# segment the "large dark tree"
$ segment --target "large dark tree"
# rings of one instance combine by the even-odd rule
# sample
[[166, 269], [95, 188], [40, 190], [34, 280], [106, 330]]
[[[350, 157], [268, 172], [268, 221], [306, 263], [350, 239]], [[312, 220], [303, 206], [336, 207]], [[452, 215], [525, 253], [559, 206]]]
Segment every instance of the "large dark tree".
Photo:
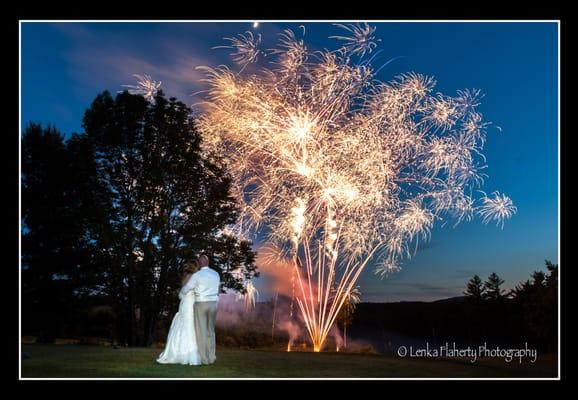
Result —
[[130, 344], [149, 345], [153, 341], [155, 329], [160, 316], [174, 307], [176, 290], [179, 284], [178, 275], [183, 262], [202, 251], [209, 253], [212, 266], [220, 273], [225, 287], [243, 290], [242, 281], [256, 275], [255, 256], [249, 243], [226, 233], [226, 226], [235, 222], [236, 210], [234, 199], [229, 194], [230, 181], [217, 156], [203, 152], [200, 145], [200, 136], [195, 126], [190, 109], [174, 98], [166, 99], [162, 93], [157, 94], [154, 102], [148, 102], [142, 97], [124, 92], [113, 98], [107, 91], [96, 98], [85, 114], [83, 122], [85, 133], [83, 140], [92, 147], [94, 169], [98, 183], [91, 186], [103, 200], [100, 209], [106, 211], [92, 232], [99, 251], [98, 260], [100, 281], [98, 287], [103, 295], [109, 296], [115, 305], [117, 314], [127, 324], [119, 330], [128, 334], [124, 339]]
[[71, 160], [62, 134], [52, 127], [44, 128], [36, 124], [30, 124], [22, 135], [21, 182], [23, 231], [22, 236], [22, 270], [23, 326], [25, 330], [36, 333], [42, 341], [52, 341], [56, 335], [62, 334], [63, 323], [72, 309], [74, 289], [73, 275], [84, 257], [83, 251], [86, 247], [82, 227], [78, 224], [79, 218], [78, 196], [74, 181], [74, 171], [71, 167]]

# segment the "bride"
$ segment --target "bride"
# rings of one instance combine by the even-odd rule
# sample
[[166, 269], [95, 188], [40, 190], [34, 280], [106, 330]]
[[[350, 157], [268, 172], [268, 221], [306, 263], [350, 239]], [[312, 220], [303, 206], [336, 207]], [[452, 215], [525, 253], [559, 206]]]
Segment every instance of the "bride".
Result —
[[[166, 345], [164, 350], [157, 359], [157, 362], [163, 364], [177, 364], [200, 365], [201, 363], [198, 351], [196, 335], [194, 327], [194, 313], [193, 309], [194, 303], [194, 290], [183, 295], [179, 293], [180, 302], [178, 311], [174, 317], [169, 331]], [[186, 264], [183, 270], [182, 285], [184, 286], [194, 273], [199, 270], [199, 264], [195, 261]]]

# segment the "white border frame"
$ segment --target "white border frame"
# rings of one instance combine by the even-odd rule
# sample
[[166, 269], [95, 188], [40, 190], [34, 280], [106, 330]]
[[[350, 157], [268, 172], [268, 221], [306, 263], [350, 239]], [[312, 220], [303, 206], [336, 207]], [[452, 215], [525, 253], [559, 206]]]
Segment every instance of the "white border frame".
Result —
[[[22, 33], [21, 29], [23, 23], [250, 23], [254, 22], [265, 23], [324, 23], [347, 22], [352, 23], [359, 22], [392, 23], [557, 23], [557, 29], [557, 120], [558, 131], [557, 135], [558, 147], [557, 161], [558, 165], [558, 199], [557, 203], [558, 211], [557, 237], [558, 243], [558, 266], [561, 259], [560, 236], [560, 165], [561, 103], [560, 83], [561, 37], [561, 20], [483, 20], [476, 19], [446, 20], [442, 19], [436, 20], [417, 19], [413, 20], [387, 20], [355, 19], [351, 20], [337, 19], [330, 20], [322, 19], [301, 19], [297, 20], [275, 19], [265, 19], [249, 20], [245, 19], [233, 20], [86, 20], [55, 20], [19, 20], [19, 113], [19, 139], [18, 143], [19, 181], [21, 181], [21, 161], [22, 107]], [[301, 378], [104, 378], [22, 378], [21, 290], [21, 190], [19, 185], [19, 226], [19, 290], [19, 380], [157, 380], [286, 380], [349, 380], [364, 381], [387, 380], [487, 380], [544, 380], [548, 381], [561, 379], [561, 275], [561, 268], [558, 269], [558, 365], [558, 376], [554, 378], [464, 378], [447, 377], [435, 378]]]

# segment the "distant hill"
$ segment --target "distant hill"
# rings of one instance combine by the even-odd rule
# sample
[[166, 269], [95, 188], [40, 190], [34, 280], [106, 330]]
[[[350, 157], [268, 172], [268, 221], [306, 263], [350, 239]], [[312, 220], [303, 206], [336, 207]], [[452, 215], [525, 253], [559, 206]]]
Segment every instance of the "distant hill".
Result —
[[433, 303], [464, 303], [467, 299], [467, 297], [465, 296], [458, 296], [454, 297], [433, 301]]
[[359, 304], [401, 304], [399, 303], [406, 304], [412, 304], [435, 303], [462, 303], [467, 300], [466, 296], [457, 296], [454, 297], [442, 299], [430, 301], [413, 301], [415, 300], [409, 301], [403, 300], [392, 302], [363, 302]]
[[464, 295], [430, 302], [416, 301], [406, 301], [383, 303], [358, 303], [349, 331], [352, 339], [368, 340], [380, 351], [389, 351], [395, 344], [422, 343], [437, 343], [454, 342], [469, 345], [479, 345], [485, 343], [499, 345], [518, 345], [527, 341], [531, 343], [535, 338], [532, 333], [524, 330], [524, 311], [512, 300], [505, 300], [497, 304], [486, 302], [479, 304], [470, 303]]

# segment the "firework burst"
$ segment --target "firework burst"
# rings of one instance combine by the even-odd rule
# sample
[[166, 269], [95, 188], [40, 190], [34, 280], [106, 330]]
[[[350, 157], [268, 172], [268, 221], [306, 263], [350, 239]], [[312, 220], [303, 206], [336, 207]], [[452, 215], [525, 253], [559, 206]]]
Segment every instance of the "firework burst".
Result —
[[486, 224], [491, 221], [496, 221], [496, 225], [503, 228], [505, 220], [511, 218], [511, 216], [515, 214], [517, 210], [512, 201], [509, 197], [498, 192], [493, 192], [493, 198], [484, 195], [482, 199], [483, 204], [480, 208], [480, 214], [482, 217], [482, 222]]
[[[363, 57], [376, 48], [375, 27], [364, 25], [339, 25], [346, 30], [348, 36], [336, 36], [344, 45], [335, 51], [309, 52], [302, 39], [289, 29], [282, 34], [279, 45], [271, 54], [274, 58], [272, 68], [262, 68], [251, 74], [236, 73], [225, 67], [216, 69], [206, 68], [208, 86], [206, 111], [199, 121], [207, 150], [222, 153], [233, 178], [233, 189], [242, 210], [237, 230], [246, 234], [263, 228], [281, 256], [293, 261], [299, 294], [296, 300], [316, 352], [321, 350], [340, 309], [353, 290], [360, 275], [370, 260], [375, 261], [378, 273], [387, 273], [399, 267], [400, 260], [409, 256], [419, 240], [427, 240], [436, 221], [454, 218], [459, 222], [480, 215], [484, 222], [495, 221], [500, 225], [516, 211], [510, 199], [496, 193], [494, 198], [482, 197], [480, 207], [473, 195], [483, 182], [484, 157], [481, 152], [485, 139], [487, 125], [476, 108], [481, 97], [479, 91], [460, 91], [453, 97], [434, 92], [435, 81], [429, 77], [413, 73], [401, 75], [389, 82], [377, 81], [370, 62]], [[256, 60], [257, 49], [246, 43], [254, 39], [252, 35], [232, 42], [234, 58], [243, 65]]]
[[235, 37], [224, 39], [230, 42], [230, 46], [215, 46], [214, 49], [223, 48], [232, 49], [231, 58], [237, 63], [243, 67], [251, 63], [258, 61], [258, 57], [262, 53], [259, 47], [261, 43], [261, 36], [259, 33], [256, 37], [251, 31], [248, 31], [243, 34], [239, 34]]
[[136, 74], [132, 75], [137, 79], [137, 85], [121, 85], [128, 89], [129, 93], [134, 94], [141, 95], [149, 101], [153, 102], [155, 97], [161, 86], [161, 82], [154, 81], [149, 75], [142, 75]]
[[371, 53], [377, 46], [377, 42], [381, 41], [375, 37], [375, 33], [376, 27], [371, 26], [366, 23], [361, 24], [333, 24], [336, 26], [345, 29], [351, 36], [331, 36], [330, 38], [341, 40], [345, 43], [344, 48], [347, 52], [363, 57], [367, 53]]

